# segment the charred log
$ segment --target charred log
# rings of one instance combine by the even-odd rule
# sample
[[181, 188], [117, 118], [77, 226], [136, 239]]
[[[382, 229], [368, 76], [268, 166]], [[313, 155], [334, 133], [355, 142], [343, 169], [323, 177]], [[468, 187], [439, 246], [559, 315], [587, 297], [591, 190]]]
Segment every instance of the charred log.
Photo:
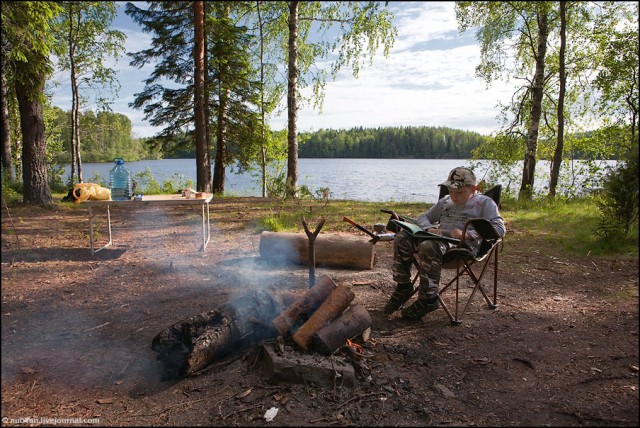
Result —
[[152, 342], [152, 349], [158, 353], [157, 358], [163, 363], [165, 370], [164, 378], [173, 378], [189, 376], [202, 369], [213, 362], [229, 356], [263, 340], [274, 339], [280, 334], [271, 322], [275, 315], [281, 312], [284, 306], [280, 298], [263, 293], [239, 297], [221, 307], [183, 320], [169, 327], [155, 336]]

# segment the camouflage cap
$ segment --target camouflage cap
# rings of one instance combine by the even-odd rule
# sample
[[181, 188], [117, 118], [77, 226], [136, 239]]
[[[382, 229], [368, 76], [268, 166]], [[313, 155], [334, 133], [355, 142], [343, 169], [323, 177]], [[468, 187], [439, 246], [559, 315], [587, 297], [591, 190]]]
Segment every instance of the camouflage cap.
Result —
[[459, 188], [466, 186], [472, 186], [476, 185], [476, 178], [474, 173], [469, 168], [463, 167], [455, 167], [449, 174], [447, 181], [440, 184], [454, 189]]

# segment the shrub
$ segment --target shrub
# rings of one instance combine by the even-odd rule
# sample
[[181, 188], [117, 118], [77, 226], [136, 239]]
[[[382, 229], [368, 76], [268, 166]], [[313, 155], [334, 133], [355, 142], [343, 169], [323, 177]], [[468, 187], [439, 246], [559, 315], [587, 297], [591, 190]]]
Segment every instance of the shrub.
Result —
[[638, 159], [632, 159], [618, 163], [617, 167], [609, 172], [603, 184], [603, 190], [598, 197], [597, 204], [600, 214], [597, 235], [607, 238], [617, 239], [628, 236], [632, 226], [638, 219], [639, 199]]

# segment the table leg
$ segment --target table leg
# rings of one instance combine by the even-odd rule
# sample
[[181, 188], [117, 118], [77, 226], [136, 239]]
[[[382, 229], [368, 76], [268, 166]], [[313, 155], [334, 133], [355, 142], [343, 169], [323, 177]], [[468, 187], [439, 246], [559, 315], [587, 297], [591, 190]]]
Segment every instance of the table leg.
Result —
[[94, 250], [93, 222], [92, 221], [94, 216], [91, 205], [89, 207], [89, 217], [90, 237], [91, 255], [94, 256], [98, 252], [111, 245], [112, 245], [112, 234], [110, 216], [110, 207], [111, 206], [107, 205], [108, 232], [109, 237], [109, 241], [103, 247]]
[[209, 243], [210, 239], [210, 205], [211, 204], [207, 203], [207, 244]]
[[93, 220], [93, 213], [92, 208], [90, 205], [88, 209], [89, 217], [89, 223], [90, 241], [90, 245], [91, 253], [92, 257], [95, 254], [94, 249], [93, 225], [92, 218]]
[[[209, 203], [202, 203], [202, 224], [203, 242], [202, 251], [204, 252], [210, 240], [210, 218]], [[206, 214], [205, 211], [205, 205], [206, 207]]]

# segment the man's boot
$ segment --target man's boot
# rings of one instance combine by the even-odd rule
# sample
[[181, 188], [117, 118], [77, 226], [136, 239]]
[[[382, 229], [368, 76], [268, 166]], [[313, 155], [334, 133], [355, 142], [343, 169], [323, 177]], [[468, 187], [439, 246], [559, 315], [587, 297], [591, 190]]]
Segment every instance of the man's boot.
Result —
[[383, 312], [388, 315], [398, 310], [404, 303], [408, 301], [411, 296], [413, 292], [413, 283], [398, 283], [396, 287], [389, 300], [385, 306]]

